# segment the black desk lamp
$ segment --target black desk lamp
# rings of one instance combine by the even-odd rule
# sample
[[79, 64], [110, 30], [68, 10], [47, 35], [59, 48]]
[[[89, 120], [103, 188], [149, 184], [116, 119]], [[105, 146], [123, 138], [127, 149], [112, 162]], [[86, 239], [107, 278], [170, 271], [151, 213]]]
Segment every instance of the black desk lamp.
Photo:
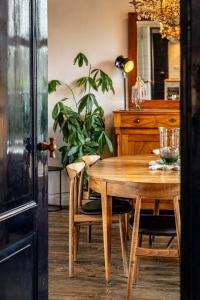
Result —
[[121, 55], [122, 56], [118, 56], [115, 61], [115, 66], [121, 70], [124, 80], [124, 109], [127, 110], [128, 110], [127, 92], [127, 73], [131, 72], [132, 71], [134, 67], [134, 63], [133, 60], [128, 59]]

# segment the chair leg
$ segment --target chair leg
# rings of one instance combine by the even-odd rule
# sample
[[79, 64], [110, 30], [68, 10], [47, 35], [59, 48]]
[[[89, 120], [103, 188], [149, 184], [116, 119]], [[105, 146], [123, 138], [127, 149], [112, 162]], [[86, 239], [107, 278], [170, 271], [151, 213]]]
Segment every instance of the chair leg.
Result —
[[87, 232], [88, 236], [88, 243], [91, 243], [92, 241], [92, 225], [88, 225], [88, 234]]
[[73, 277], [74, 269], [74, 226], [72, 225], [73, 226], [69, 226], [69, 277]]
[[122, 257], [123, 261], [124, 273], [127, 278], [128, 276], [128, 268], [127, 251], [128, 253], [127, 245], [127, 241], [126, 224], [125, 215], [121, 215], [119, 218], [120, 237], [121, 241]]
[[127, 213], [125, 216], [125, 228], [126, 232], [127, 240], [129, 240], [129, 225], [130, 213]]
[[167, 248], [171, 248], [170, 247], [175, 237], [174, 234], [170, 239], [167, 245]]
[[[136, 261], [135, 259], [136, 268], [135, 266], [136, 270], [135, 272], [134, 284], [138, 283], [137, 282], [139, 272], [139, 268], [140, 258], [136, 256]], [[143, 235], [141, 234], [139, 234], [138, 246], [141, 247], [142, 247], [142, 241]]]
[[153, 248], [152, 247], [153, 241], [153, 237], [155, 236], [149, 235], [149, 247]]
[[176, 229], [177, 241], [179, 254], [180, 256], [180, 246], [181, 230], [181, 223], [180, 216], [179, 201], [179, 197], [175, 197], [173, 200], [174, 208], [175, 219]]
[[139, 239], [138, 246], [141, 247], [142, 247], [142, 243], [143, 235], [141, 234], [139, 235]]
[[142, 197], [137, 197], [135, 206], [134, 223], [132, 235], [131, 248], [130, 258], [129, 269], [128, 283], [127, 290], [127, 300], [131, 300], [132, 291], [132, 287], [133, 283], [135, 280], [136, 273], [137, 261], [136, 252], [138, 244], [139, 223], [140, 219], [141, 199], [141, 198]]
[[75, 225], [74, 228], [74, 261], [78, 260], [77, 259], [78, 247], [79, 243], [80, 229], [80, 225]]

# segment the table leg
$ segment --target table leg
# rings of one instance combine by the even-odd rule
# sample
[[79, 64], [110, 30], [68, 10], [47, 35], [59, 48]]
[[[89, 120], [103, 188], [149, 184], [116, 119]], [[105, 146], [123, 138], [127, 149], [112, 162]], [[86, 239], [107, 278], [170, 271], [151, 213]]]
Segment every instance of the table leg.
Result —
[[134, 218], [134, 222], [132, 235], [131, 248], [130, 256], [129, 271], [128, 279], [127, 294], [127, 300], [129, 300], [131, 299], [132, 289], [133, 281], [134, 283], [137, 269], [137, 261], [136, 252], [138, 245], [139, 226], [140, 217], [141, 201], [141, 197], [137, 197], [136, 200]]
[[106, 182], [102, 182], [101, 187], [101, 192], [102, 212], [103, 231], [104, 249], [105, 269], [105, 277], [108, 284], [110, 282], [111, 268], [111, 235], [112, 215], [112, 197], [108, 196], [107, 195], [107, 187]]

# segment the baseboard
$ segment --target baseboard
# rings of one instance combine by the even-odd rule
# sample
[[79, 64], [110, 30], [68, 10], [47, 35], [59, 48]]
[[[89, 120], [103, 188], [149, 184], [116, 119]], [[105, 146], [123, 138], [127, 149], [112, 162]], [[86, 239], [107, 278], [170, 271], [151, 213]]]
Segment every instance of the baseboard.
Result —
[[[56, 195], [48, 195], [48, 204], [51, 205], [60, 205], [60, 195], [58, 194], [54, 194]], [[62, 206], [68, 206], [69, 204], [69, 194], [67, 191], [65, 194], [64, 192], [61, 196], [61, 202]]]

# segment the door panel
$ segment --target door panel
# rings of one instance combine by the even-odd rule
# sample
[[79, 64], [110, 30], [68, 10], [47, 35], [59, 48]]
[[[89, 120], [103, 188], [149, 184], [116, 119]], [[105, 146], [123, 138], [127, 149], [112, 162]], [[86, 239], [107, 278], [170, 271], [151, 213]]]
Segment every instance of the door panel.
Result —
[[34, 282], [35, 278], [34, 269], [34, 258], [33, 253], [35, 236], [32, 235], [15, 244], [15, 247], [11, 246], [5, 249], [1, 252], [0, 257], [0, 276], [2, 279], [0, 282], [0, 287], [1, 295], [2, 299], [8, 300], [12, 299], [19, 300], [31, 300], [35, 299]]
[[[5, 31], [0, 33], [0, 39], [6, 41], [6, 49], [3, 50], [5, 54], [2, 60], [4, 67], [1, 74], [1, 81], [4, 87], [4, 105], [2, 109], [5, 113], [4, 117], [6, 126], [2, 142], [4, 145], [3, 166], [0, 170], [0, 177], [4, 179], [1, 187], [0, 208], [1, 213], [9, 209], [12, 209], [33, 199], [32, 190], [33, 192], [32, 179], [32, 151], [30, 142], [32, 138], [32, 113], [31, 109], [32, 105], [31, 88], [31, 67], [32, 45], [31, 10], [31, 2], [22, 0], [8, 1], [3, 0], [0, 5], [4, 5], [7, 1], [7, 15], [0, 8], [1, 20], [4, 20], [5, 27]], [[1, 47], [5, 48], [5, 43]]]
[[43, 300], [48, 299], [47, 286], [47, 270], [48, 263], [47, 242], [47, 168], [48, 156], [46, 152], [37, 151], [37, 144], [43, 142], [47, 139], [47, 12], [47, 0], [1, 0], [0, 5], [0, 129], [0, 300], [7, 300]]

